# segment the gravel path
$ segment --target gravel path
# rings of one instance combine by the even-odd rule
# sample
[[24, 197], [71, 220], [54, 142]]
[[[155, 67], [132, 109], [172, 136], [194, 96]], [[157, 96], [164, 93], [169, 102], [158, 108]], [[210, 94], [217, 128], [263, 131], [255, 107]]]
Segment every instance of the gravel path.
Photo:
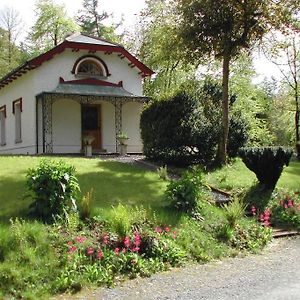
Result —
[[275, 240], [261, 255], [251, 255], [241, 258], [234, 258], [202, 265], [194, 265], [180, 269], [174, 269], [168, 272], [157, 274], [149, 278], [141, 278], [125, 282], [122, 285], [115, 288], [103, 288], [93, 291], [83, 291], [80, 295], [65, 296], [56, 298], [60, 300], [64, 299], [81, 300], [103, 299], [108, 300], [173, 300], [177, 299], [184, 300], [201, 300], [199, 299], [224, 300], [230, 299], [265, 300], [269, 299], [276, 300], [289, 300], [300, 299], [300, 237], [299, 238]]

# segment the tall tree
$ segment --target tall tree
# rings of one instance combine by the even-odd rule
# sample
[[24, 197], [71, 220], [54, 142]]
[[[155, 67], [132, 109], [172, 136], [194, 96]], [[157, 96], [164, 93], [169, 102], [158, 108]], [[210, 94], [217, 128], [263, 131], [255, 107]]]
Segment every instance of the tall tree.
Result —
[[284, 37], [278, 35], [273, 35], [269, 44], [268, 51], [266, 51], [267, 55], [270, 59], [279, 69], [292, 94], [294, 105], [293, 104], [294, 118], [295, 140], [295, 145], [297, 153], [297, 157], [300, 161], [300, 36], [299, 32], [289, 31], [289, 34]]
[[104, 38], [112, 41], [119, 42], [120, 38], [116, 35], [115, 30], [122, 22], [122, 21], [118, 24], [114, 24], [110, 26], [103, 25], [103, 21], [108, 19], [111, 15], [104, 11], [99, 13], [99, 4], [98, 0], [83, 0], [82, 7], [83, 5], [83, 9], [79, 11], [76, 20], [82, 31], [93, 36]]
[[218, 152], [218, 159], [221, 164], [226, 163], [227, 146], [229, 123], [229, 84], [230, 64], [233, 58], [243, 51], [243, 49], [250, 49], [255, 42], [261, 39], [263, 35], [273, 27], [280, 28], [283, 23], [291, 20], [299, 8], [299, 0], [272, 1], [268, 0], [243, 0], [239, 1], [235, 0], [174, 0], [179, 16], [179, 21], [178, 21], [182, 45], [186, 49], [185, 56], [189, 59], [199, 60], [206, 55], [213, 55], [218, 59], [222, 59], [222, 84], [223, 88], [222, 99], [222, 133], [220, 137]]
[[4, 7], [4, 8], [0, 13], [0, 26], [3, 30], [2, 35], [5, 40], [6, 38], [7, 52], [6, 58], [8, 63], [8, 67], [12, 68], [14, 65], [13, 61], [13, 57], [15, 53], [16, 48], [15, 44], [18, 37], [21, 31], [22, 20], [21, 19], [18, 11], [17, 11], [11, 7]]
[[56, 4], [51, 0], [42, 0], [36, 2], [35, 7], [35, 12], [37, 19], [31, 30], [29, 35], [29, 39], [35, 51], [40, 52], [47, 50], [57, 45], [64, 40], [65, 36], [70, 33], [77, 31], [78, 28], [76, 24], [73, 19], [68, 17], [65, 9], [64, 5], [60, 5]]

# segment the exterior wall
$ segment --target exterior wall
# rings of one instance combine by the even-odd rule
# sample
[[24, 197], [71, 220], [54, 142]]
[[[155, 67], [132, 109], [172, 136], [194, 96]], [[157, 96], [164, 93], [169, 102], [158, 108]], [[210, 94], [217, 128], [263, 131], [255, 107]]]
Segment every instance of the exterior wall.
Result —
[[[67, 49], [65, 51], [57, 55], [52, 59], [43, 63], [40, 67], [30, 72], [34, 72], [34, 90], [36, 94], [38, 94], [44, 91], [51, 91], [55, 89], [59, 82], [59, 77], [61, 77], [67, 81], [71, 80], [82, 79], [82, 77], [77, 77], [73, 74], [71, 72], [75, 63], [80, 57], [91, 54], [86, 51], [73, 52]], [[123, 81], [124, 89], [138, 96], [142, 96], [142, 83], [141, 76], [137, 73], [140, 71], [136, 68], [130, 68], [126, 59], [121, 60], [116, 54], [105, 55], [104, 53], [100, 52], [92, 55], [97, 56], [105, 62], [111, 75], [103, 80], [116, 83]]]
[[128, 135], [129, 139], [127, 145], [128, 143], [128, 145], [127, 149], [128, 153], [141, 153], [143, 150], [142, 143], [140, 135], [140, 116], [143, 108], [143, 104], [134, 102], [130, 102], [123, 105], [122, 116], [122, 131]]
[[[6, 145], [0, 147], [0, 154], [32, 154], [36, 153], [36, 117], [35, 119], [36, 104], [35, 95], [33, 87], [33, 73], [29, 72], [11, 83], [0, 90], [0, 106], [6, 105], [7, 116], [5, 120], [6, 138]], [[12, 110], [12, 102], [22, 97], [21, 129], [21, 138], [22, 142], [18, 143], [15, 142], [15, 116]]]

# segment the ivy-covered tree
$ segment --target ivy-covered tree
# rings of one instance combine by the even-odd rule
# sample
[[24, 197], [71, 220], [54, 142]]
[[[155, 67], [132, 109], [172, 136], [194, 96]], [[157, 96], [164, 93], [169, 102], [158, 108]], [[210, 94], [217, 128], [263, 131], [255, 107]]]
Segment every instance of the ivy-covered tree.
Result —
[[76, 19], [77, 23], [80, 27], [82, 32], [90, 35], [107, 39], [111, 41], [118, 42], [120, 41], [120, 39], [115, 32], [116, 28], [122, 23], [122, 20], [120, 24], [114, 24], [110, 26], [103, 25], [103, 21], [107, 19], [111, 16], [107, 12], [103, 11], [99, 13], [99, 0], [83, 0], [82, 5], [83, 9], [79, 11]]
[[57, 45], [64, 40], [67, 35], [78, 30], [78, 27], [73, 19], [67, 16], [66, 10], [64, 5], [59, 5], [54, 3], [53, 0], [42, 0], [36, 2], [35, 7], [35, 12], [37, 19], [35, 23], [31, 29], [29, 36], [29, 40], [32, 46], [32, 50], [37, 53], [45, 51]]
[[223, 70], [222, 83], [223, 87], [222, 98], [222, 133], [220, 137], [218, 152], [218, 158], [220, 163], [226, 163], [228, 133], [229, 129], [229, 84], [230, 64], [233, 58], [240, 54], [243, 49], [250, 49], [253, 44], [257, 41], [272, 28], [280, 28], [283, 24], [290, 23], [292, 18], [299, 9], [299, 0], [276, 1], [262, 0], [245, 0], [241, 1], [231, 0], [174, 0], [177, 10], [179, 16], [178, 25], [180, 33], [182, 47], [185, 49], [184, 53], [187, 60], [191, 60], [198, 61], [206, 55], [213, 55], [218, 59], [222, 60], [223, 66]]

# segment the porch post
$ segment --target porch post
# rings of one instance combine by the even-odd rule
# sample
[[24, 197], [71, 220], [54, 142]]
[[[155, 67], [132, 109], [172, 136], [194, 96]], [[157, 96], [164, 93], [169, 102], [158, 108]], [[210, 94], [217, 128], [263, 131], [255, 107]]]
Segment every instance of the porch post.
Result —
[[46, 154], [52, 154], [53, 152], [53, 143], [52, 122], [52, 99], [51, 95], [44, 95], [42, 98], [42, 105], [43, 125], [43, 153]]
[[117, 137], [121, 134], [122, 130], [122, 104], [123, 106], [122, 100], [118, 99], [116, 99], [115, 102], [114, 107], [115, 105], [115, 130], [116, 138], [115, 136], [116, 142], [116, 153], [119, 153], [120, 151], [119, 147], [120, 149], [119, 143]]

